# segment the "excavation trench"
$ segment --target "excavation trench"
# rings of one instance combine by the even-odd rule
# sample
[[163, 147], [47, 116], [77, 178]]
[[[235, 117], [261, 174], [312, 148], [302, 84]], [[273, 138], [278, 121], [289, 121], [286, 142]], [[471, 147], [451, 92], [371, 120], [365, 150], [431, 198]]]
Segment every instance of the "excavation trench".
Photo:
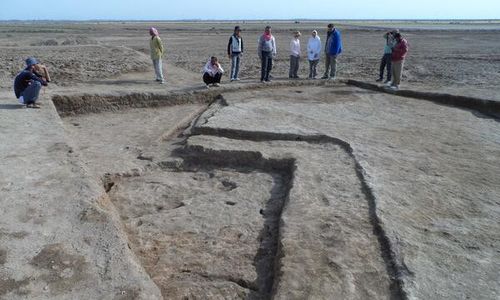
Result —
[[[390, 279], [390, 295], [392, 299], [409, 299], [404, 288], [404, 280], [412, 276], [412, 272], [408, 269], [397, 252], [393, 245], [397, 244], [396, 241], [392, 241], [387, 234], [381, 221], [377, 213], [377, 200], [369, 184], [366, 179], [366, 173], [356, 157], [350, 144], [342, 140], [332, 137], [324, 135], [304, 135], [289, 133], [280, 133], [236, 130], [234, 129], [199, 126], [192, 130], [193, 135], [222, 137], [230, 139], [259, 142], [285, 141], [302, 142], [317, 144], [330, 144], [337, 145], [347, 152], [354, 162], [356, 175], [361, 183], [361, 189], [368, 203], [369, 214], [370, 222], [373, 228], [373, 233], [376, 237], [378, 241], [380, 249], [380, 253], [385, 263], [386, 269]], [[208, 151], [199, 146], [192, 146], [191, 149], [198, 152], [197, 156], [209, 159], [220, 156], [220, 159], [226, 159], [230, 156], [223, 150], [217, 153], [213, 151]], [[246, 156], [262, 156], [258, 153], [246, 152]], [[237, 158], [235, 163], [240, 163]]]
[[[365, 178], [365, 174], [348, 143], [325, 135], [303, 135], [246, 131], [201, 126], [227, 104], [218, 92], [203, 93], [161, 96], [146, 94], [136, 94], [124, 96], [100, 96], [54, 97], [54, 104], [64, 118], [68, 132], [77, 137], [75, 148], [80, 152], [92, 171], [98, 176], [104, 175], [104, 187], [119, 214], [133, 250], [150, 276], [160, 288], [165, 298], [179, 298], [188, 297], [215, 298], [222, 297], [256, 299], [270, 299], [277, 295], [284, 272], [281, 268], [282, 249], [280, 231], [283, 211], [288, 201], [293, 184], [296, 161], [293, 157], [264, 157], [260, 151], [226, 149], [211, 150], [201, 146], [189, 145], [182, 147], [190, 136], [212, 136], [244, 141], [265, 142], [281, 141], [340, 146], [355, 162], [356, 172], [369, 207], [369, 216], [391, 283], [391, 298], [404, 299], [403, 279], [410, 273], [399, 259], [376, 213], [376, 200]], [[149, 127], [158, 126], [158, 130], [145, 134], [134, 120], [139, 120]], [[184, 130], [184, 139], [172, 140]], [[156, 108], [145, 115], [139, 114], [150, 108]], [[165, 120], [171, 120], [173, 124], [164, 124]], [[172, 111], [167, 114], [162, 116], [162, 111]], [[132, 121], [131, 127], [122, 128]], [[116, 135], [118, 129], [125, 133]], [[116, 147], [107, 149], [107, 144]], [[160, 115], [156, 121], [153, 115]]]
[[[275, 276], [279, 269], [278, 258], [280, 217], [292, 184], [293, 160], [267, 160], [253, 153], [235, 152], [202, 156], [195, 150], [177, 151], [185, 159], [181, 168], [151, 170], [137, 177], [110, 177], [104, 183], [111, 201], [118, 210], [134, 251], [147, 271], [162, 291], [165, 298], [199, 297], [203, 298], [220, 297], [255, 299], [270, 299]], [[209, 220], [218, 209], [227, 214], [233, 214], [237, 219], [222, 217], [224, 221]], [[251, 191], [257, 185], [270, 191], [253, 196]], [[213, 258], [208, 260], [192, 259], [193, 255]], [[200, 223], [193, 215], [206, 220]], [[156, 219], [169, 219], [168, 224]], [[174, 253], [170, 252], [172, 248], [179, 249]], [[201, 210], [197, 205], [204, 206]], [[239, 197], [242, 193], [247, 195]]]

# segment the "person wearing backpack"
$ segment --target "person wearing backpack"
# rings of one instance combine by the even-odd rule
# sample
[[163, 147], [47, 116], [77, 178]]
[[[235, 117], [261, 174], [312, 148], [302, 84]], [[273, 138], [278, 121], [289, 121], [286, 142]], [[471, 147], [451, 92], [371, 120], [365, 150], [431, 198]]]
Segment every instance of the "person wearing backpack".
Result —
[[243, 40], [241, 36], [241, 30], [240, 26], [236, 26], [233, 35], [229, 38], [229, 42], [227, 48], [228, 57], [231, 61], [231, 71], [230, 78], [231, 82], [234, 81], [240, 81], [239, 74], [240, 66], [240, 62], [242, 54], [243, 54], [244, 48]]

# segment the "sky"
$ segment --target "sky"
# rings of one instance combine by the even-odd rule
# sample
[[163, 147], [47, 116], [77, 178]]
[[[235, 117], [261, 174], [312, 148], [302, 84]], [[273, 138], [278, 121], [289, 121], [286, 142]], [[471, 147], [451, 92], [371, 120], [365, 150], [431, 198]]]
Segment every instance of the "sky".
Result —
[[283, 0], [225, 0], [219, 1], [197, 0], [49, 0], [25, 2], [17, 0], [0, 0], [0, 20], [178, 20], [193, 19], [216, 20], [263, 19], [326, 19], [330, 20], [343, 19], [500, 19], [500, 0], [372, 0], [368, 1], [356, 0], [339, 1], [335, 0], [303, 0], [299, 1]]

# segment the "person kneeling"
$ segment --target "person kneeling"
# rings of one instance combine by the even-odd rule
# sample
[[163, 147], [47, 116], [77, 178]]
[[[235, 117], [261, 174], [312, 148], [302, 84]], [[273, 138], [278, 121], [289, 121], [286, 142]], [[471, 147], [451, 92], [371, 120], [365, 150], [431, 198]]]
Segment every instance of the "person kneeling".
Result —
[[207, 63], [204, 68], [204, 71], [203, 80], [207, 87], [209, 89], [210, 85], [215, 86], [220, 86], [221, 77], [224, 72], [219, 62], [217, 57], [211, 57], [211, 58]]
[[41, 107], [35, 102], [37, 102], [41, 88], [48, 85], [46, 80], [39, 74], [35, 71], [38, 61], [33, 58], [27, 58], [26, 63], [27, 67], [16, 76], [14, 83], [14, 88], [15, 94], [21, 104], [24, 104], [28, 107], [37, 108]]

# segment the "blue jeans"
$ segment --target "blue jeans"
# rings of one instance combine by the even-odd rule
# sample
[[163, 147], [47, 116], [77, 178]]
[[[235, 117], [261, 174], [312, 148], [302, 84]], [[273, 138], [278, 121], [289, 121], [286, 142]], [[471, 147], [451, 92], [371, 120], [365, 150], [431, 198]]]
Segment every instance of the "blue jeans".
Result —
[[232, 61], [231, 68], [231, 79], [237, 79], [238, 77], [240, 67], [241, 53], [232, 53], [231, 58], [231, 63]]
[[163, 72], [162, 60], [161, 58], [159, 59], [153, 59], [153, 63], [155, 71], [156, 79], [158, 81], [164, 81]]
[[41, 83], [37, 81], [33, 81], [21, 94], [22, 97], [23, 95], [24, 100], [24, 104], [28, 105], [29, 104], [35, 104], [38, 99], [40, 91], [42, 87]]

